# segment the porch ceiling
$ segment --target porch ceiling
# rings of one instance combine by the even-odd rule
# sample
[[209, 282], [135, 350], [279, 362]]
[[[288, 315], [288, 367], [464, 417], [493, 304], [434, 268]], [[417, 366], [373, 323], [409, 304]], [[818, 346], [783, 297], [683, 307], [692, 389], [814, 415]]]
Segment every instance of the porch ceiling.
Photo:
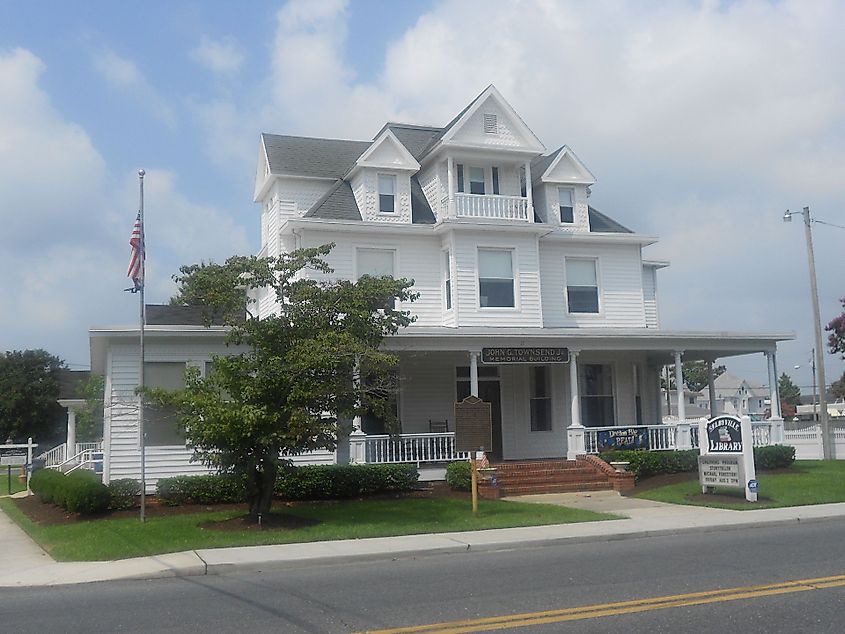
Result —
[[534, 329], [518, 328], [466, 327], [457, 328], [435, 327], [408, 327], [398, 334], [385, 339], [384, 348], [395, 351], [477, 351], [484, 347], [530, 347], [534, 346], [563, 347], [584, 351], [633, 351], [645, 353], [656, 360], [671, 360], [676, 350], [683, 351], [685, 360], [713, 360], [724, 357], [775, 351], [777, 342], [795, 339], [795, 333], [758, 333], [719, 331], [673, 331], [646, 329], [624, 329], [604, 328], [598, 333], [597, 329], [553, 328]]

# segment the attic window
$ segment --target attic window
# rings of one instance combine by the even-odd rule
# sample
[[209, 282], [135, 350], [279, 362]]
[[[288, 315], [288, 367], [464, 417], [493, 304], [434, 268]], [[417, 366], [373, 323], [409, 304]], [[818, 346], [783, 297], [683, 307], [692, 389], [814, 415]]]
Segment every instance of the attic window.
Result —
[[485, 113], [483, 116], [484, 132], [490, 134], [498, 134], [497, 115]]

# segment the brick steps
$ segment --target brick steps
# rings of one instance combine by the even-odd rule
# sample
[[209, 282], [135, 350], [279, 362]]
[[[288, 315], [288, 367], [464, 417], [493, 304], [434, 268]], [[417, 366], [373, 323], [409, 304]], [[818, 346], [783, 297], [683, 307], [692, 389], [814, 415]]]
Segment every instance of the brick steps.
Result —
[[496, 487], [489, 481], [480, 481], [478, 490], [483, 497], [494, 497], [534, 494], [605, 490], [619, 489], [617, 475], [614, 470], [604, 463], [592, 457], [579, 457], [576, 461], [564, 460], [539, 460], [496, 463]]

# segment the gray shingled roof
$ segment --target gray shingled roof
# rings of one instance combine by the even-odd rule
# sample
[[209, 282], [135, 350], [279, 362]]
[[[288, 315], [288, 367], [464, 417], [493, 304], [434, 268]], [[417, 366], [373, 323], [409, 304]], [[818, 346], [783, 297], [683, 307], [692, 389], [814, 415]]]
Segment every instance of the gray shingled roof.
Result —
[[435, 224], [436, 220], [435, 216], [423, 192], [420, 184], [416, 176], [412, 176], [410, 180], [411, 188], [411, 199], [412, 223], [417, 224]]
[[444, 132], [443, 128], [396, 123], [388, 123], [385, 127], [389, 129], [414, 157], [418, 161], [434, 143], [441, 138]]
[[592, 207], [588, 207], [588, 213], [590, 228], [590, 232], [623, 233], [634, 233], [633, 231], [624, 226], [600, 212]]
[[309, 218], [316, 218], [346, 220], [361, 220], [362, 218], [350, 185], [347, 181], [339, 180], [307, 211], [304, 217]]
[[342, 178], [354, 165], [357, 159], [371, 146], [371, 142], [275, 135], [263, 133], [262, 137], [267, 153], [271, 174], [281, 174], [333, 178]]
[[536, 158], [531, 163], [531, 170], [532, 182], [536, 183], [545, 172], [549, 166], [559, 154], [562, 150], [564, 146], [562, 146], [550, 154]]
[[[200, 326], [204, 325], [203, 316], [205, 308], [200, 306], [158, 305], [153, 305], [147, 304], [145, 308], [145, 322], [149, 325], [196, 325]], [[222, 325], [221, 320], [212, 318], [212, 325]]]

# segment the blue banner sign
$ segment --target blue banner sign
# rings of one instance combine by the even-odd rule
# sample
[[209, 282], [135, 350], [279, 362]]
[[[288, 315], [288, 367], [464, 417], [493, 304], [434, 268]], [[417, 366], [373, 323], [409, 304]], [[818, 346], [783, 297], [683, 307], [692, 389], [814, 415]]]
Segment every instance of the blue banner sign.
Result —
[[649, 449], [648, 431], [646, 428], [630, 427], [618, 427], [620, 428], [609, 430], [602, 430], [597, 432], [598, 448], [599, 452], [618, 450]]

